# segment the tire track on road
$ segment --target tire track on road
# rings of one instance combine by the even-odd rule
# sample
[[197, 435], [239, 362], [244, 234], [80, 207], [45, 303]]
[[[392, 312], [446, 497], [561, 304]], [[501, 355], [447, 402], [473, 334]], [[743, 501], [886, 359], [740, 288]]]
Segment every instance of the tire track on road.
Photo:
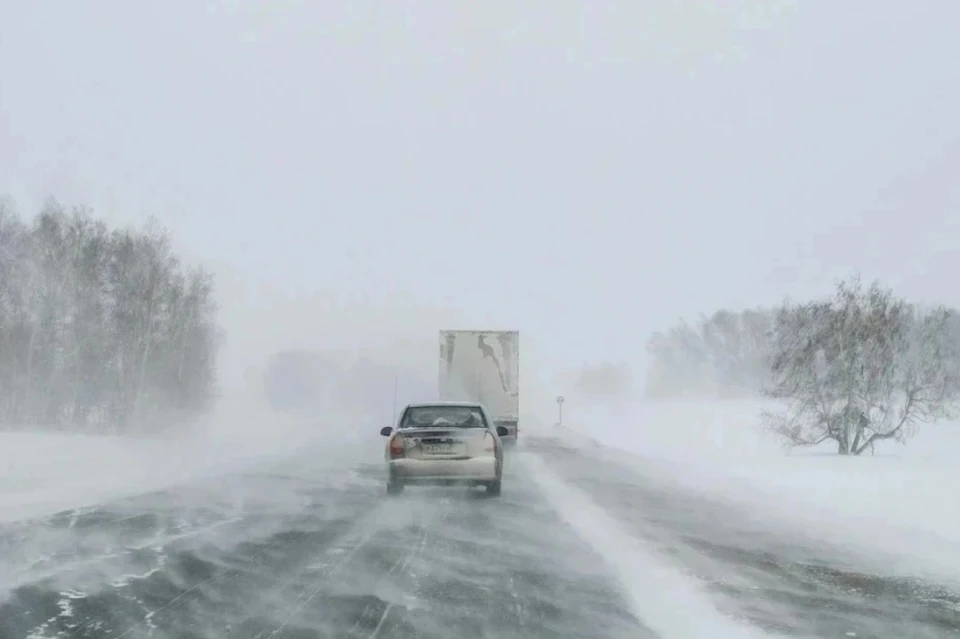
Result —
[[[451, 507], [443, 520], [428, 528], [424, 548], [429, 550], [412, 557], [407, 570], [395, 579], [394, 591], [413, 595], [407, 605], [395, 604], [381, 627], [381, 636], [435, 638], [459, 637], [588, 639], [652, 637], [632, 615], [610, 575], [598, 571], [599, 559], [570, 532], [515, 461], [505, 476], [503, 495], [493, 499], [478, 491], [451, 491]], [[421, 501], [446, 492], [428, 490], [419, 495], [411, 491], [409, 506], [416, 509]]]
[[701, 590], [700, 585], [686, 576], [682, 569], [660, 554], [645, 541], [622, 528], [619, 521], [593, 500], [588, 493], [568, 482], [552, 470], [548, 461], [535, 452], [526, 452], [524, 460], [534, 480], [560, 515], [584, 542], [595, 549], [616, 576], [638, 620], [651, 628], [651, 636], [697, 639], [701, 637], [720, 636], [732, 639], [762, 639], [763, 633], [755, 626], [724, 614], [713, 605]]
[[[662, 552], [688, 568], [689, 575], [706, 583], [723, 611], [747, 619], [768, 630], [798, 636], [855, 636], [859, 639], [887, 639], [894, 636], [921, 639], [960, 636], [960, 593], [944, 586], [913, 578], [876, 575], [843, 549], [808, 542], [798, 534], [768, 529], [749, 508], [710, 498], [643, 472], [642, 458], [632, 465], [625, 463], [626, 454], [602, 448], [576, 448], [552, 439], [537, 440], [536, 446], [559, 475], [588, 494], [598, 505], [639, 537], [651, 540]], [[595, 472], [598, 467], [606, 469], [603, 474]]]
[[[416, 543], [395, 563], [381, 580], [381, 582], [402, 578], [406, 573], [414, 584], [413, 592], [415, 597], [419, 596], [419, 581], [415, 575], [409, 572], [411, 562], [422, 558], [428, 540], [437, 527], [442, 525], [449, 515], [451, 507], [451, 497], [446, 497], [440, 502], [439, 517], [425, 525], [420, 526]], [[369, 639], [377, 639], [385, 627], [390, 614], [395, 608], [395, 604], [388, 602], [380, 614], [375, 626], [369, 635]], [[350, 632], [354, 632], [362, 626], [363, 616], [351, 628]], [[365, 611], [369, 615], [373, 607], [368, 607]]]
[[[264, 526], [264, 516], [256, 512], [247, 512], [240, 522], [254, 533], [236, 547], [224, 546], [221, 540], [213, 540], [205, 546], [179, 547], [187, 540], [203, 531], [167, 535], [165, 539], [153, 539], [139, 544], [153, 547], [162, 541], [161, 549], [153, 548], [164, 561], [153, 570], [141, 575], [132, 575], [114, 588], [105, 583], [97, 592], [81, 593], [68, 616], [58, 615], [41, 624], [50, 632], [62, 632], [66, 636], [101, 636], [113, 630], [114, 637], [131, 637], [148, 630], [173, 631], [183, 625], [185, 617], [194, 617], [189, 625], [195, 628], [208, 625], [214, 628], [214, 636], [226, 636], [224, 614], [243, 619], [248, 601], [258, 601], [264, 583], [293, 588], [300, 574], [284, 580], [283, 573], [299, 563], [290, 554], [301, 553], [325, 544], [334, 543], [366, 516], [376, 518], [375, 509], [383, 507], [378, 482], [374, 483], [361, 476], [360, 481], [344, 486], [331, 495], [322, 485], [314, 486], [319, 492], [315, 504], [304, 512], [287, 516], [286, 530], [280, 530], [280, 520]], [[22, 637], [31, 630], [23, 626], [32, 610], [31, 599], [57, 597], [57, 589], [49, 590], [48, 580], [30, 585], [24, 593], [0, 605], [0, 637]], [[197, 618], [197, 610], [209, 606], [212, 597], [222, 599], [217, 615], [205, 614]], [[258, 526], [269, 532], [265, 538], [256, 538]], [[131, 517], [100, 517], [107, 523]], [[331, 521], [326, 516], [330, 512], [339, 517]], [[118, 605], [121, 600], [128, 601], [130, 605]], [[105, 556], [104, 560], [115, 560], [113, 556]], [[141, 609], [139, 616], [132, 606]]]

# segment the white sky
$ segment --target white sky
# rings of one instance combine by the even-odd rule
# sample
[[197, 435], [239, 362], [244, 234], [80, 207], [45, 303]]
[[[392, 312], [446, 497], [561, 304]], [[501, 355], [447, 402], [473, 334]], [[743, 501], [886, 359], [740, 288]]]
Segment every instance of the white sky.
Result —
[[[953, 282], [960, 265], [960, 4], [956, 0], [554, 1], [417, 2], [129, 0], [46, 1], [0, 0], [0, 188], [31, 213], [49, 193], [69, 203], [87, 203], [112, 221], [138, 223], [152, 213], [171, 229], [180, 248], [232, 277], [291, 294], [353, 295], [377, 302], [388, 294], [414, 305], [456, 308], [464, 325], [517, 328], [558, 360], [637, 359], [649, 332], [685, 316], [818, 294], [856, 267], [910, 297], [960, 304], [960, 290]], [[423, 330], [431, 341], [447, 319], [426, 314], [403, 330]], [[389, 311], [364, 320], [372, 327], [394, 321]], [[236, 316], [226, 322], [234, 340], [242, 324]]]

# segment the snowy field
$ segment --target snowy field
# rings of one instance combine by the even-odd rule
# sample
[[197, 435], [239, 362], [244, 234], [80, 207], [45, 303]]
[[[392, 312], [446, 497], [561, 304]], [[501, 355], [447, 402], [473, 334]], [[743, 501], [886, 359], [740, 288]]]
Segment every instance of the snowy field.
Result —
[[565, 404], [564, 425], [573, 439], [582, 436], [637, 456], [636, 462], [668, 477], [724, 499], [752, 505], [768, 519], [771, 526], [784, 525], [831, 543], [848, 544], [853, 552], [873, 552], [888, 570], [960, 581], [960, 512], [956, 496], [960, 483], [960, 423], [945, 422], [921, 427], [907, 443], [883, 442], [877, 445], [874, 456], [840, 457], [828, 443], [819, 448], [787, 451], [758, 425], [763, 402], [731, 400], [721, 402], [700, 401], [632, 403], [583, 409]]
[[234, 473], [320, 445], [326, 428], [338, 431], [335, 447], [326, 446], [324, 464], [338, 463], [349, 464], [369, 453], [369, 438], [352, 426], [363, 418], [332, 415], [324, 421], [289, 417], [272, 411], [253, 399], [224, 405], [188, 436], [165, 438], [142, 438], [21, 431], [0, 433], [0, 522], [30, 519], [72, 508], [82, 508], [129, 496], [163, 489], [175, 485]]
[[187, 445], [182, 441], [140, 440], [106, 436], [90, 436], [35, 433], [1, 433], [0, 441], [0, 522], [33, 518], [72, 508], [84, 507], [131, 495], [154, 491], [172, 485], [241, 469], [243, 465], [266, 455], [283, 453], [283, 439], [269, 447], [252, 442], [246, 445], [217, 445], [209, 441], [202, 447]]

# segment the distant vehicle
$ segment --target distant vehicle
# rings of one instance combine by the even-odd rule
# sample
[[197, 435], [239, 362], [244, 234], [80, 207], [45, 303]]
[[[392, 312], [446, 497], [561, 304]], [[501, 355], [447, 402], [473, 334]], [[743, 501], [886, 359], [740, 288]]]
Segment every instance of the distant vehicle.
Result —
[[439, 335], [439, 399], [443, 401], [470, 401], [479, 403], [490, 410], [496, 425], [504, 426], [508, 431], [503, 441], [508, 444], [516, 444], [519, 432], [519, 331], [471, 330], [440, 330]]
[[406, 405], [395, 427], [388, 426], [381, 429], [380, 434], [388, 438], [385, 454], [388, 472], [387, 494], [399, 494], [406, 485], [483, 485], [489, 495], [498, 496], [501, 492], [503, 461], [503, 444], [501, 438], [507, 434], [506, 427], [494, 425], [493, 419], [481, 404], [474, 402], [433, 402]]

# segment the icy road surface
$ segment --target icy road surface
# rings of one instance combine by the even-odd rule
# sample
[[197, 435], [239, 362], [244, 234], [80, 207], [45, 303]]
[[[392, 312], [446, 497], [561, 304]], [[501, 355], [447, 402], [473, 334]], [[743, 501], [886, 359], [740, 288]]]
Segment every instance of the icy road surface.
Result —
[[[376, 459], [335, 471], [317, 464], [318, 451], [257, 469], [32, 521], [0, 525], [0, 639], [147, 637], [191, 638], [508, 637], [606, 638], [771, 636], [885, 638], [960, 637], [960, 595], [930, 583], [873, 575], [851, 564], [851, 558], [764, 529], [761, 518], [652, 479], [640, 467], [612, 462], [600, 449], [573, 447], [558, 440], [529, 438], [507, 461], [503, 497], [487, 499], [482, 490], [411, 488], [398, 497], [386, 497], [382, 464]], [[686, 598], [698, 588], [706, 593], [698, 602]], [[688, 593], [676, 581], [692, 584]]]

